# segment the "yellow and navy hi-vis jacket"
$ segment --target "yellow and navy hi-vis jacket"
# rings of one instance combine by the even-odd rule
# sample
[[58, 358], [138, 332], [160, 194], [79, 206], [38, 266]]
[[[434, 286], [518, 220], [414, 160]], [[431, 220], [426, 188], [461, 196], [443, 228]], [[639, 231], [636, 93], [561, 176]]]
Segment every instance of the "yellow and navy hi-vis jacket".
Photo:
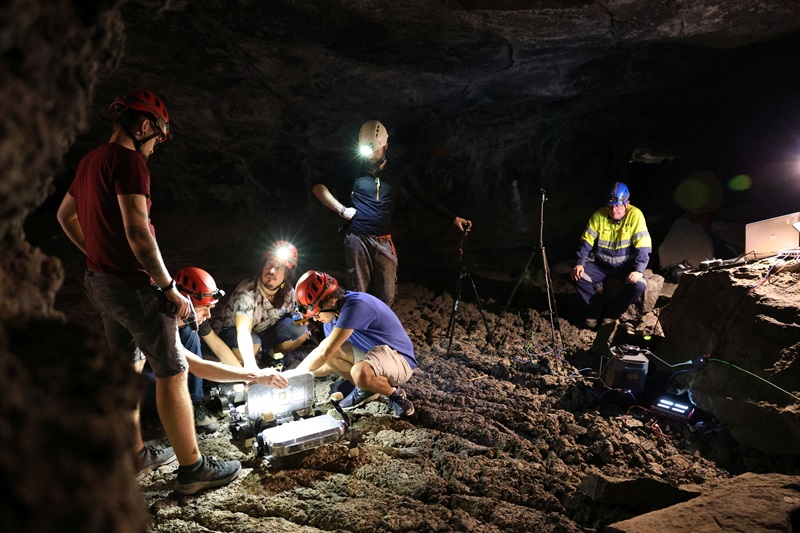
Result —
[[594, 251], [594, 262], [598, 264], [613, 267], [627, 267], [640, 272], [644, 271], [649, 261], [649, 256], [652, 250], [652, 241], [648, 231], [643, 213], [636, 207], [628, 205], [626, 215], [618, 222], [613, 221], [609, 215], [609, 207], [602, 207], [595, 212], [590, 219], [580, 241], [577, 253], [577, 265], [584, 265], [588, 259], [590, 253]]

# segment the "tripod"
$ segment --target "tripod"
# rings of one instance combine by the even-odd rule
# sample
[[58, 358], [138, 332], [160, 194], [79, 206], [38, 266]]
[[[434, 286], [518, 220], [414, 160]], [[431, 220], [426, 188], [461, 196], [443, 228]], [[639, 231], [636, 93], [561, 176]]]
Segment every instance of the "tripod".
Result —
[[556, 344], [556, 329], [560, 332], [560, 327], [557, 320], [557, 312], [554, 294], [551, 279], [549, 266], [543, 241], [544, 215], [544, 205], [547, 200], [545, 189], [541, 189], [540, 225], [539, 240], [538, 246], [534, 249], [516, 283], [510, 295], [498, 317], [497, 322], [490, 335], [492, 339], [498, 323], [507, 310], [529, 267], [536, 254], [541, 251], [548, 303], [549, 315], [549, 319], [551, 328], [552, 346], [555, 350]]
[[448, 344], [447, 355], [449, 356], [452, 346], [452, 342], [454, 331], [455, 319], [462, 292], [464, 280], [469, 279], [483, 321], [489, 336], [487, 343], [491, 343], [494, 347], [493, 332], [490, 332], [490, 328], [483, 309], [480, 296], [479, 296], [473, 279], [463, 262], [464, 250], [469, 230], [462, 230], [459, 248], [459, 275], [456, 287], [453, 306], [449, 320], [448, 333]]

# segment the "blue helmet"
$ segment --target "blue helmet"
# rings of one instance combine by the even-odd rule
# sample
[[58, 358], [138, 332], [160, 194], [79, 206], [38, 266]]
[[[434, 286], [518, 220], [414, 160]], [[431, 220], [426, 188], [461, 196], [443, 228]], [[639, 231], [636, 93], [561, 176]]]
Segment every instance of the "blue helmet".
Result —
[[630, 197], [630, 193], [628, 188], [625, 183], [620, 182], [616, 182], [609, 191], [608, 200], [608, 205], [621, 205], [627, 202]]

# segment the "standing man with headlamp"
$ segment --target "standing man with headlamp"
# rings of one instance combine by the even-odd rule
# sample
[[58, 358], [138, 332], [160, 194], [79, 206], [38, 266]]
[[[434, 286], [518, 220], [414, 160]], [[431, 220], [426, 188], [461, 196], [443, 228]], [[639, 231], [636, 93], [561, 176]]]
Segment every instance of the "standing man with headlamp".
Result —
[[346, 205], [336, 198], [330, 189], [336, 189], [333, 177], [313, 185], [312, 192], [322, 204], [345, 220], [345, 259], [349, 288], [354, 291], [372, 293], [391, 307], [395, 297], [397, 276], [397, 257], [391, 234], [391, 220], [394, 203], [399, 188], [404, 185], [427, 207], [453, 223], [462, 232], [470, 231], [472, 225], [471, 221], [457, 216], [444, 207], [422, 188], [411, 175], [406, 177], [387, 160], [388, 132], [380, 121], [370, 120], [363, 124], [359, 132], [358, 141], [363, 164], [355, 179], [346, 184], [339, 182], [339, 194], [346, 190], [350, 190], [350, 205]]

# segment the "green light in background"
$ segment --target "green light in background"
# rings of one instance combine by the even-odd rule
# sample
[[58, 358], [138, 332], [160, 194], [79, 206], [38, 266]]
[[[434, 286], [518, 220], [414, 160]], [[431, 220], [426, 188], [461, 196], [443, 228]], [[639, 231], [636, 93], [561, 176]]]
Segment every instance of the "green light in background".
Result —
[[710, 213], [718, 209], [722, 201], [722, 186], [716, 176], [712, 173], [708, 171], [698, 171], [684, 178], [678, 185], [673, 193], [673, 200], [680, 208], [690, 213], [699, 214]]
[[674, 198], [676, 203], [683, 209], [687, 211], [692, 211], [701, 208], [707, 201], [710, 195], [709, 190], [705, 183], [698, 180], [686, 180], [680, 184], [675, 191]]
[[734, 177], [728, 182], [728, 187], [732, 190], [737, 191], [741, 191], [748, 190], [752, 185], [752, 180], [749, 176], [745, 174], [741, 174]]

